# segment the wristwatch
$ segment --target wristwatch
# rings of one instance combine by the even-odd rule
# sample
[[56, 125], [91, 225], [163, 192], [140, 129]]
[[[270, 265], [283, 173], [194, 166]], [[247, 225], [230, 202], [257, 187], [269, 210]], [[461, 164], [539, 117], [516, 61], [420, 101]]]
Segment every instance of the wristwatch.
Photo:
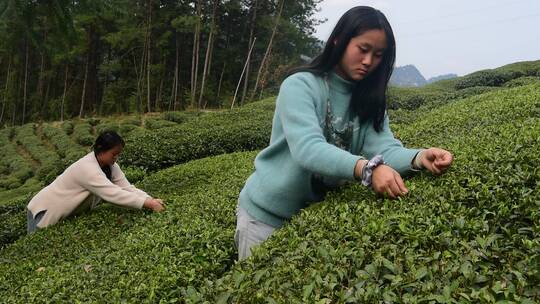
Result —
[[383, 164], [387, 164], [384, 161], [383, 156], [379, 154], [375, 156], [371, 159], [368, 162], [364, 167], [362, 173], [362, 179], [361, 181], [362, 185], [367, 186], [371, 186], [372, 182], [372, 178], [373, 170], [378, 166]]

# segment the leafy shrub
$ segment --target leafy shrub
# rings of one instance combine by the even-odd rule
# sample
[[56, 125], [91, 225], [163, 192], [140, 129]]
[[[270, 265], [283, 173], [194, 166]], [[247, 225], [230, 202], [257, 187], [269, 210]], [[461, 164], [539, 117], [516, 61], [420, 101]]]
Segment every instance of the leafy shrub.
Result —
[[94, 142], [94, 137], [92, 134], [92, 127], [89, 123], [85, 122], [79, 122], [81, 123], [77, 123], [74, 127], [73, 135], [75, 139], [80, 145], [85, 146], [91, 146]]
[[96, 126], [102, 121], [98, 118], [90, 118], [85, 120], [92, 126]]
[[[183, 302], [182, 298], [192, 290], [191, 285], [200, 285], [206, 280], [215, 280], [230, 268], [237, 254], [232, 242], [235, 222], [234, 213], [237, 195], [245, 180], [253, 169], [252, 163], [255, 152], [226, 155], [211, 159], [198, 160], [188, 164], [168, 169], [146, 179], [140, 186], [153, 195], [166, 198], [167, 210], [160, 214], [122, 209], [109, 206], [100, 206], [91, 213], [70, 219], [29, 236], [24, 237], [0, 251], [0, 298], [6, 303], [37, 302], [101, 302], [105, 299], [109, 302]], [[23, 215], [17, 210], [11, 213], [22, 221]]]
[[96, 127], [96, 134], [100, 134], [106, 131], [112, 131], [119, 132], [119, 123], [109, 122], [108, 123], [104, 123], [97, 126]]
[[[199, 118], [174, 127], [161, 129], [157, 131], [141, 131], [130, 134], [126, 141], [126, 146], [121, 159], [122, 164], [146, 169], [152, 171], [199, 158], [226, 153], [259, 149], [267, 145], [269, 141], [273, 111], [267, 109], [262, 106], [252, 105], [237, 109], [213, 113], [207, 113]], [[265, 103], [274, 103], [269, 100]]]
[[67, 135], [71, 135], [72, 134], [74, 130], [74, 126], [73, 122], [69, 121], [66, 121], [62, 123], [62, 128]]
[[18, 143], [22, 145], [31, 156], [41, 164], [36, 171], [36, 177], [40, 180], [48, 183], [55, 179], [62, 169], [62, 164], [58, 156], [55, 152], [48, 150], [41, 141], [42, 140], [35, 135], [35, 125], [32, 123], [28, 123], [18, 128], [15, 138]]
[[124, 125], [128, 125], [139, 126], [141, 125], [141, 121], [140, 117], [128, 117], [124, 119], [120, 122]]
[[11, 141], [10, 138], [14, 132], [13, 129], [5, 129], [0, 131], [0, 145], [2, 148], [0, 151], [0, 161], [4, 167], [5, 173], [10, 174], [6, 177], [6, 181], [2, 181], [3, 188], [12, 189], [23, 183], [34, 174], [31, 166], [17, 151], [14, 145]]
[[414, 110], [434, 100], [443, 98], [444, 92], [435, 91], [427, 90], [424, 88], [410, 88], [390, 87], [388, 93], [388, 98], [387, 108], [391, 110], [401, 109], [410, 110]]
[[63, 131], [48, 124], [42, 124], [43, 133], [55, 147], [57, 152], [62, 158], [63, 165], [62, 170], [86, 154], [86, 151], [79, 145], [72, 141], [70, 137], [66, 135]]
[[157, 118], [149, 118], [145, 119], [145, 126], [147, 129], [154, 130], [170, 127], [177, 126], [177, 123], [170, 121]]
[[130, 183], [136, 183], [143, 180], [145, 177], [147, 173], [144, 169], [133, 167], [124, 167], [126, 168], [122, 168], [122, 170]]
[[507, 82], [502, 86], [506, 87], [514, 87], [527, 85], [536, 83], [540, 82], [540, 75], [538, 76], [525, 76], [517, 78]]
[[7, 246], [26, 234], [26, 206], [31, 197], [31, 193], [24, 196], [24, 197], [7, 202], [0, 203], [0, 250]]
[[[329, 195], [325, 202], [307, 208], [256, 250], [252, 258], [235, 264], [236, 251], [233, 245], [236, 200], [246, 178], [252, 171], [254, 152], [233, 154], [200, 160], [161, 171], [143, 181], [139, 186], [150, 193], [168, 200], [168, 210], [161, 214], [134, 212], [104, 206], [75, 220], [69, 220], [19, 240], [0, 251], [0, 298], [7, 303], [36, 302], [113, 302], [300, 303], [492, 303], [496, 302], [535, 303], [540, 300], [540, 238], [539, 185], [540, 83], [507, 90], [499, 90], [472, 97], [421, 113], [411, 125], [399, 124], [395, 130], [409, 146], [443, 146], [455, 154], [455, 166], [445, 175], [435, 178], [423, 173], [406, 182], [410, 191], [409, 195], [397, 201], [384, 200], [360, 185], [351, 185]], [[139, 139], [155, 132], [138, 129], [132, 136]]]
[[455, 88], [458, 90], [464, 89], [469, 87], [484, 86], [493, 86], [497, 87], [502, 85], [509, 80], [517, 78], [523, 76], [523, 72], [517, 71], [491, 70], [483, 70], [485, 71], [480, 71], [470, 74], [459, 79], [455, 84]]
[[477, 95], [483, 94], [492, 91], [501, 89], [497, 87], [483, 86], [475, 86], [473, 87], [469, 87], [450, 93], [447, 94], [447, 99], [461, 99], [466, 98]]
[[199, 116], [203, 112], [197, 111], [187, 111], [181, 112], [177, 111], [174, 111], [170, 112], [164, 112], [161, 117], [165, 120], [174, 122], [178, 124], [180, 124], [195, 118]]
[[395, 202], [379, 198], [360, 185], [353, 185], [329, 195], [325, 202], [306, 209], [256, 250], [252, 258], [237, 264], [223, 277], [216, 281], [209, 281], [190, 297], [192, 302], [225, 303], [335, 303], [417, 303], [422, 302], [445, 303], [481, 303], [508, 302], [535, 303], [540, 300], [540, 215], [538, 211], [540, 170], [538, 172], [540, 141], [540, 116], [527, 110], [540, 107], [540, 84], [516, 89], [499, 91], [454, 103], [426, 114], [410, 126], [399, 126], [398, 131], [414, 146], [443, 146], [454, 152], [456, 160], [453, 169], [441, 177], [433, 178], [428, 174], [422, 174], [408, 181], [409, 195]]

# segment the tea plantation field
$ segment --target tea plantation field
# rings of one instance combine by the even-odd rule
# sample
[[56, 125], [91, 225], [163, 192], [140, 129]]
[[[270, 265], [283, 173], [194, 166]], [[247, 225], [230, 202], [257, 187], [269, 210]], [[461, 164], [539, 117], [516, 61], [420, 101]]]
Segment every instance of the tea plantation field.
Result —
[[[450, 81], [443, 81], [421, 89], [392, 88], [389, 113], [395, 134], [409, 147], [441, 146], [455, 153], [455, 163], [448, 173], [438, 178], [422, 172], [405, 180], [410, 194], [396, 201], [381, 199], [360, 185], [349, 185], [328, 195], [325, 201], [309, 207], [278, 231], [246, 261], [237, 264], [233, 241], [236, 203], [240, 189], [252, 170], [255, 154], [268, 143], [274, 104], [272, 99], [257, 102], [232, 111], [200, 113], [176, 112], [144, 117], [132, 116], [34, 124], [0, 130], [0, 297], [6, 303], [94, 302], [161, 303], [540, 303], [540, 104], [540, 63], [528, 62], [476, 73]], [[29, 197], [76, 159], [87, 152], [96, 134], [112, 127], [126, 138], [127, 145], [121, 160], [129, 179], [146, 191], [167, 201], [167, 210], [160, 214], [122, 209], [107, 205], [29, 236], [25, 235], [25, 205]]]

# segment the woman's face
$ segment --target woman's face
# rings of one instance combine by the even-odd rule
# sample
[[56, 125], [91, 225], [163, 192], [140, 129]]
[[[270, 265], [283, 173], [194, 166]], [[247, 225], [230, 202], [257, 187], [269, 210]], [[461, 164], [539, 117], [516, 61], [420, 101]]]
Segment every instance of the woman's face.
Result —
[[387, 44], [385, 32], [381, 29], [371, 29], [351, 39], [339, 63], [335, 68], [335, 72], [344, 79], [351, 81], [359, 81], [365, 78], [376, 69], [381, 62], [385, 51], [387, 47]]
[[123, 147], [122, 145], [118, 145], [106, 151], [102, 152], [97, 155], [97, 157], [100, 163], [100, 165], [104, 166], [105, 165], [110, 166], [114, 164], [118, 159], [118, 157], [121, 153], [123, 151]]

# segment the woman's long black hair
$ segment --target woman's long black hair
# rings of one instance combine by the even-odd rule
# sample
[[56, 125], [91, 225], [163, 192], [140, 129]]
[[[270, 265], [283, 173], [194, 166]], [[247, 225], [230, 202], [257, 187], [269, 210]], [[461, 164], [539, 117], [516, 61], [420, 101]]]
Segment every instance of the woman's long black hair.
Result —
[[289, 75], [299, 72], [310, 72], [317, 75], [323, 75], [333, 70], [335, 66], [339, 64], [351, 39], [369, 30], [378, 29], [382, 30], [386, 33], [387, 49], [384, 51], [382, 60], [378, 67], [366, 78], [357, 82], [352, 91], [351, 102], [353, 109], [362, 121], [367, 121], [372, 122], [373, 126], [378, 133], [382, 130], [386, 108], [386, 95], [387, 87], [394, 65], [396, 53], [395, 40], [391, 26], [383, 13], [376, 9], [366, 6], [357, 6], [346, 12], [340, 19], [336, 25], [327, 41], [322, 53], [315, 58], [307, 65], [293, 70]]

